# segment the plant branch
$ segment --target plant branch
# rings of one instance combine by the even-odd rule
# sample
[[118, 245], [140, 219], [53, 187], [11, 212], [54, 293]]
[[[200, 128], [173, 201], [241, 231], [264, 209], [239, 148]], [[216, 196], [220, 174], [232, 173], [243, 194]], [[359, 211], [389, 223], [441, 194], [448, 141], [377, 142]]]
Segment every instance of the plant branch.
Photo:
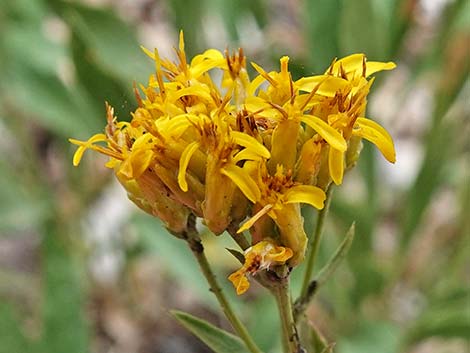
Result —
[[301, 353], [306, 351], [301, 346], [296, 326], [294, 320], [289, 285], [289, 277], [285, 277], [280, 279], [272, 290], [277, 302], [280, 318], [283, 336], [282, 337], [283, 347], [285, 353]]
[[318, 287], [318, 283], [316, 280], [312, 280], [309, 284], [306, 291], [305, 295], [300, 296], [295, 302], [293, 306], [293, 311], [294, 321], [298, 323], [299, 316], [304, 313], [308, 305], [317, 291]]
[[306, 296], [312, 276], [315, 263], [323, 230], [324, 224], [329, 208], [332, 196], [333, 187], [331, 183], [327, 189], [326, 193], [326, 197], [325, 204], [323, 209], [319, 211], [316, 225], [315, 230], [313, 236], [312, 244], [309, 248], [306, 261], [306, 267], [303, 280], [301, 292], [301, 296], [304, 297]]

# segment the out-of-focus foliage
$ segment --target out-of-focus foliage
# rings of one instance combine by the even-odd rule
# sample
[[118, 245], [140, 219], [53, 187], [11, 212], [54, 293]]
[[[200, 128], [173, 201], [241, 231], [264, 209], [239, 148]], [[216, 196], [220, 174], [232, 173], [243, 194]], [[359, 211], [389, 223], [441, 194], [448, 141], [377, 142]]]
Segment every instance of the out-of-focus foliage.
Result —
[[[244, 47], [247, 54], [266, 67], [279, 65], [272, 59], [287, 53], [297, 74], [321, 73], [334, 57], [362, 51], [374, 60], [395, 60], [399, 68], [385, 81], [377, 80], [378, 92], [370, 101], [369, 114], [387, 126], [397, 144], [397, 166], [385, 168], [366, 144], [358, 169], [348, 176], [346, 185], [335, 194], [317, 269], [328, 261], [350, 224], [356, 221], [356, 238], [346, 261], [319, 292], [308, 314], [328, 342], [337, 342], [335, 351], [343, 353], [439, 351], [464, 352], [470, 330], [469, 248], [470, 162], [468, 94], [470, 11], [466, 0], [444, 1], [387, 0], [383, 1], [308, 0], [286, 1], [119, 1], [3, 0], [0, 4], [0, 316], [0, 353], [45, 352], [49, 353], [84, 352], [200, 352], [207, 348], [181, 330], [167, 309], [180, 308], [219, 324], [218, 310], [185, 246], [166, 234], [158, 222], [131, 209], [115, 187], [99, 156], [88, 156], [80, 169], [72, 168], [68, 137], [86, 138], [104, 127], [104, 100], [111, 103], [122, 120], [137, 106], [132, 91], [133, 82], [144, 82], [154, 68], [138, 48], [140, 44], [166, 50], [177, 42], [177, 32], [184, 29], [189, 54], [211, 47]], [[270, 335], [279, 326], [272, 300], [260, 289], [249, 296], [233, 299], [263, 350], [276, 353], [279, 343]], [[230, 254], [219, 252], [221, 246], [236, 247], [226, 237], [205, 236], [209, 258], [215, 263], [226, 293], [234, 294], [224, 277], [237, 266]], [[299, 291], [302, 268], [294, 274], [294, 290]], [[315, 215], [306, 209], [306, 223], [313, 227]]]

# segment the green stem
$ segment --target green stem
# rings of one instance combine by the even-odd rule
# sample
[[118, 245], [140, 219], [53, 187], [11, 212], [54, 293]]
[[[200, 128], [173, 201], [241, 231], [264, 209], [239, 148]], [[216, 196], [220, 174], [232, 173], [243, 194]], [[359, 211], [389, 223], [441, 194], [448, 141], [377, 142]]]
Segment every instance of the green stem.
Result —
[[281, 326], [282, 330], [282, 338], [283, 348], [285, 353], [298, 353], [302, 351], [296, 326], [294, 320], [292, 304], [290, 294], [289, 283], [289, 279], [287, 276], [279, 282], [273, 290], [273, 293], [275, 297], [280, 315]]
[[244, 342], [251, 353], [263, 353], [261, 351], [251, 337], [246, 328], [237, 316], [234, 311], [222, 290], [210, 265], [205, 255], [203, 245], [199, 237], [193, 235], [186, 239], [188, 244], [196, 259], [209, 285], [210, 289], [216, 297], [225, 315], [238, 335]]
[[312, 278], [313, 271], [317, 255], [325, 221], [329, 208], [332, 196], [333, 185], [331, 184], [327, 187], [325, 204], [323, 209], [319, 211], [316, 226], [314, 231], [312, 244], [308, 251], [306, 263], [306, 269], [304, 275], [301, 292], [302, 297], [306, 296], [311, 278]]

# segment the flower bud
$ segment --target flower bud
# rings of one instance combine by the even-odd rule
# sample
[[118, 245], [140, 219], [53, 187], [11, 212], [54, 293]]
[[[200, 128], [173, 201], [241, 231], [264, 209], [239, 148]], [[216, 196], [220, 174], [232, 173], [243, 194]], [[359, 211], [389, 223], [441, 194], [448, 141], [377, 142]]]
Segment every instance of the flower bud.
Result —
[[287, 204], [283, 206], [282, 210], [275, 212], [276, 215], [275, 222], [279, 229], [280, 239], [280, 243], [292, 250], [293, 254], [292, 258], [288, 261], [288, 265], [291, 267], [297, 266], [304, 258], [307, 242], [307, 237], [304, 228], [303, 218], [301, 215], [299, 204], [291, 203], [293, 204]]
[[303, 144], [298, 162], [297, 161], [296, 170], [295, 181], [299, 182], [303, 184], [309, 185], [313, 183], [319, 171], [320, 166], [321, 148], [321, 143], [316, 142], [315, 143], [313, 139], [309, 139]]
[[180, 234], [186, 230], [188, 218], [190, 213], [189, 209], [172, 198], [170, 192], [156, 175], [152, 172], [148, 170], [135, 179], [128, 179], [124, 178], [118, 174], [117, 175], [119, 181], [127, 191], [129, 199], [135, 203], [140, 208], [146, 212], [162, 220], [166, 227], [174, 234]]
[[231, 222], [231, 210], [234, 196], [235, 186], [231, 179], [220, 172], [220, 161], [212, 155], [208, 155], [205, 191], [205, 198], [202, 204], [203, 217], [206, 225], [214, 234], [218, 235], [224, 232]]

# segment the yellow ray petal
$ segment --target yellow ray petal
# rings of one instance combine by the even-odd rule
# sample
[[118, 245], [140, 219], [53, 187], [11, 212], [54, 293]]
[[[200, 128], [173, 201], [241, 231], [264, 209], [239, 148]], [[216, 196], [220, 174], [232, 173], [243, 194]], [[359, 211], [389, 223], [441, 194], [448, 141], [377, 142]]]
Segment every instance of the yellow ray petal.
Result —
[[186, 131], [186, 129], [193, 125], [192, 121], [197, 121], [198, 117], [192, 114], [182, 114], [173, 117], [170, 119], [159, 119], [154, 122], [155, 125], [159, 131], [161, 133], [165, 136], [170, 136], [177, 139]]
[[371, 61], [366, 63], [366, 77], [367, 77], [377, 72], [385, 70], [391, 70], [395, 68], [396, 64], [392, 62], [381, 62]]
[[178, 183], [180, 187], [184, 192], [188, 191], [188, 187], [186, 179], [186, 171], [190, 160], [195, 151], [200, 147], [199, 142], [195, 141], [186, 146], [181, 155], [179, 162], [178, 179]]
[[377, 123], [369, 119], [363, 118], [358, 118], [355, 123], [353, 131], [353, 135], [361, 137], [375, 144], [387, 160], [392, 163], [395, 163], [396, 159], [394, 144], [392, 139], [388, 132], [381, 126]]
[[225, 175], [231, 179], [234, 183], [243, 193], [251, 202], [256, 203], [260, 199], [261, 195], [260, 191], [257, 185], [250, 175], [240, 167], [232, 164], [229, 164], [222, 168], [221, 169], [221, 174]]
[[333, 181], [336, 185], [340, 185], [342, 182], [344, 170], [344, 153], [340, 151], [335, 149], [330, 146], [329, 150], [328, 161], [330, 175]]
[[253, 137], [245, 133], [240, 132], [236, 131], [231, 131], [230, 135], [237, 144], [246, 148], [258, 154], [264, 158], [269, 159], [271, 155], [268, 149], [257, 140]]
[[273, 207], [273, 204], [269, 204], [265, 206], [252, 217], [247, 221], [237, 230], [237, 234], [249, 229], [250, 228], [263, 216], [269, 212]]
[[256, 91], [261, 84], [266, 80], [262, 75], [258, 75], [256, 78], [251, 81], [247, 89], [247, 96], [249, 97], [254, 96]]
[[138, 178], [149, 166], [152, 160], [154, 155], [152, 150], [147, 149], [139, 149], [131, 152], [130, 158], [132, 165], [132, 178]]
[[139, 177], [147, 169], [151, 162], [153, 157], [153, 151], [146, 149], [138, 149], [131, 152], [131, 154], [121, 163], [117, 172], [118, 174], [127, 179], [134, 179]]
[[148, 56], [152, 59], [155, 60], [155, 56], [154, 52], [151, 51], [143, 46], [140, 46], [141, 50]]
[[388, 131], [379, 124], [373, 120], [367, 118], [361, 117], [360, 117], [356, 119], [356, 125], [357, 123], [360, 127], [364, 127], [366, 126], [376, 130], [382, 135], [391, 143], [393, 143], [393, 140]]
[[107, 139], [105, 135], [101, 133], [93, 135], [90, 139], [86, 141], [82, 141], [71, 138], [69, 140], [71, 143], [79, 146], [75, 153], [73, 157], [73, 164], [74, 166], [78, 166], [81, 160], [86, 149], [90, 148], [93, 144], [94, 143], [107, 141]]
[[349, 86], [349, 82], [341, 78], [327, 75], [320, 75], [316, 76], [305, 77], [300, 79], [295, 82], [295, 87], [301, 91], [310, 92], [320, 83], [321, 83], [316, 93], [324, 96], [331, 97], [335, 97], [336, 92], [344, 90], [345, 87]]
[[298, 185], [291, 188], [286, 192], [285, 197], [285, 203], [305, 203], [309, 204], [318, 209], [322, 209], [324, 207], [324, 203], [326, 196], [323, 190], [315, 186], [309, 185]]
[[123, 180], [127, 180], [132, 179], [133, 172], [132, 169], [132, 165], [131, 161], [128, 157], [117, 167], [119, 168], [116, 172], [118, 179]]
[[184, 34], [183, 30], [180, 30], [179, 35], [179, 48], [180, 52], [184, 52], [185, 50]]
[[365, 55], [361, 53], [357, 53], [359, 54], [353, 54], [345, 57], [336, 61], [333, 66], [333, 71], [334, 73], [339, 71], [340, 70], [340, 66], [342, 66], [343, 70], [347, 73], [358, 71], [362, 72], [362, 68], [363, 62]]
[[305, 123], [317, 132], [321, 137], [327, 141], [329, 145], [338, 150], [343, 152], [346, 151], [347, 147], [346, 141], [344, 139], [341, 134], [321, 119], [312, 115], [302, 115], [301, 121]]
[[250, 284], [246, 276], [245, 272], [243, 268], [233, 273], [228, 277], [229, 281], [231, 281], [236, 290], [237, 295], [240, 295], [246, 292], [249, 288]]
[[194, 66], [200, 64], [201, 62], [208, 61], [214, 61], [225, 60], [224, 56], [219, 50], [213, 49], [209, 49], [204, 52], [204, 53], [194, 56], [194, 57], [191, 61], [191, 66]]
[[260, 66], [253, 62], [251, 62], [251, 64], [260, 75], [264, 78], [273, 86], [277, 86], [277, 84], [275, 80], [271, 77], [270, 73], [268, 73]]
[[132, 146], [132, 150], [135, 151], [139, 149], [149, 149], [153, 146], [152, 142], [151, 142], [154, 137], [150, 134], [144, 134], [140, 136], [134, 141], [134, 142]]
[[291, 248], [279, 246], [275, 246], [266, 256], [266, 260], [272, 262], [284, 263], [293, 256], [293, 252]]
[[[73, 159], [73, 164], [75, 167], [79, 165], [84, 153], [87, 148], [86, 145], [79, 145], [79, 146], [74, 154]], [[78, 140], [70, 139], [69, 138], [69, 142], [76, 144], [79, 144], [76, 142], [80, 142]]]
[[[362, 54], [352, 54], [335, 62], [333, 66], [333, 72], [336, 72], [340, 70], [340, 66], [342, 65], [343, 69], [346, 73], [354, 73], [356, 77], [362, 75], [363, 71], [363, 61], [366, 55]], [[366, 77], [367, 77], [379, 71], [386, 70], [392, 70], [397, 66], [392, 62], [384, 62], [370, 61], [366, 61]]]
[[215, 49], [209, 49], [203, 53], [194, 57], [191, 62], [190, 69], [191, 75], [193, 78], [197, 78], [204, 73], [216, 67], [221, 67], [225, 65], [226, 61], [222, 53]]
[[249, 149], [246, 148], [236, 154], [232, 159], [235, 164], [243, 160], [248, 160], [259, 161], [263, 158], [259, 154]]
[[194, 86], [186, 87], [178, 90], [178, 91], [172, 93], [171, 98], [176, 101], [178, 99], [184, 96], [193, 95], [198, 97], [207, 101], [212, 101], [212, 97], [207, 86], [200, 85], [196, 85]]

